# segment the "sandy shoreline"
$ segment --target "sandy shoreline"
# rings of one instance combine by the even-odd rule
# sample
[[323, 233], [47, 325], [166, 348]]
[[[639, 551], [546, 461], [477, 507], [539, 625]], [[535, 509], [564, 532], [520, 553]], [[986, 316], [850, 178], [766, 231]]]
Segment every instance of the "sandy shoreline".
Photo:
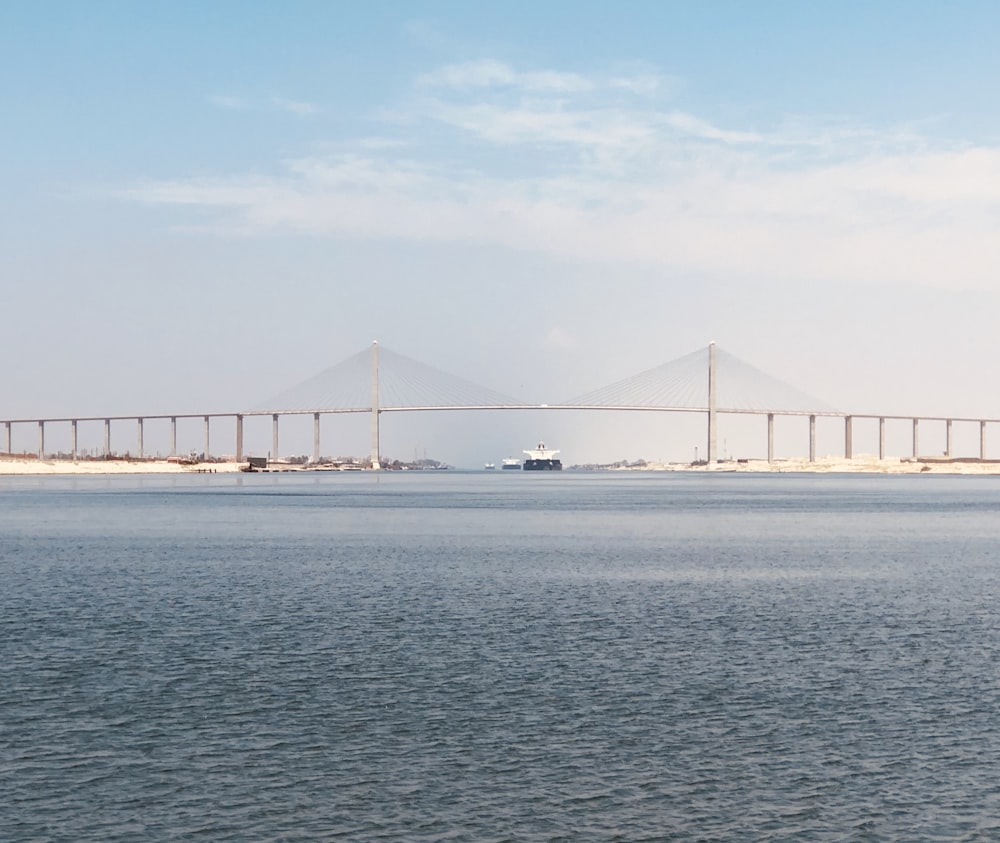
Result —
[[804, 458], [781, 459], [769, 463], [766, 459], [738, 461], [727, 461], [710, 466], [706, 465], [696, 466], [685, 464], [647, 465], [646, 470], [660, 471], [758, 473], [861, 473], [886, 474], [1000, 475], [1000, 461], [952, 460], [941, 458], [892, 458], [880, 459], [871, 455], [859, 455], [850, 460], [840, 457], [824, 457], [811, 462]]
[[[608, 470], [732, 473], [839, 473], [1000, 475], [1000, 461], [894, 458], [880, 460], [872, 455], [860, 455], [850, 460], [836, 457], [824, 457], [810, 463], [807, 459], [783, 459], [768, 463], [765, 459], [721, 462], [711, 466], [680, 463], [661, 464], [649, 463], [644, 468], [632, 467]], [[246, 467], [247, 462], [217, 462], [185, 464], [163, 460], [45, 460], [5, 457], [0, 459], [0, 475], [123, 475], [235, 473]], [[283, 464], [279, 470], [302, 470]]]
[[185, 464], [163, 460], [87, 460], [81, 461], [2, 458], [0, 462], [0, 475], [121, 475], [230, 473], [239, 472], [247, 463], [227, 462], [217, 462]]

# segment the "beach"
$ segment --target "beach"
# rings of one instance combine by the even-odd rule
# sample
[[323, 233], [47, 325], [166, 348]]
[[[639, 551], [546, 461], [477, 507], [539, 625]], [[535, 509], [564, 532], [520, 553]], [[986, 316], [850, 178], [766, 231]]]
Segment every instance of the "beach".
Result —
[[0, 475], [125, 475], [158, 474], [225, 473], [237, 472], [246, 467], [248, 463], [231, 461], [224, 462], [184, 463], [166, 460], [127, 460], [123, 459], [103, 460], [64, 460], [6, 457], [0, 459]]

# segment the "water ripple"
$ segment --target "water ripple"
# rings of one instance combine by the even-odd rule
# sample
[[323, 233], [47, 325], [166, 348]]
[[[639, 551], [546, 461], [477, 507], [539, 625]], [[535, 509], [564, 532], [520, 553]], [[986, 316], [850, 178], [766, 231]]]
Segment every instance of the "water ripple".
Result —
[[[468, 506], [467, 494], [426, 496], [419, 484], [383, 497], [333, 495], [322, 485], [290, 495], [184, 494], [145, 488], [140, 496], [57, 489], [0, 511], [0, 824], [9, 840], [309, 840], [506, 841], [607, 840], [987, 840], [1000, 838], [1000, 768], [999, 573], [995, 564], [1000, 517], [945, 490], [935, 499], [904, 483], [872, 509], [867, 485], [801, 487], [771, 507], [745, 494], [754, 481], [727, 481], [726, 488], [621, 487], [597, 482], [504, 495], [513, 507]], [[191, 525], [165, 537], [162, 524]], [[716, 513], [711, 531], [697, 513]]]

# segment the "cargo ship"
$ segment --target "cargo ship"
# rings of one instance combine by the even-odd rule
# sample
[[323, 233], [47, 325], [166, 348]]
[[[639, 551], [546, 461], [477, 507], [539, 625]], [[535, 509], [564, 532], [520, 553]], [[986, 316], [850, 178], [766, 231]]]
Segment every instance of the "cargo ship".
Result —
[[519, 459], [515, 458], [504, 458], [502, 461], [502, 470], [521, 470], [521, 463]]
[[562, 465], [560, 460], [555, 458], [555, 455], [559, 453], [559, 450], [546, 448], [544, 442], [539, 442], [535, 449], [525, 449], [524, 452], [527, 456], [523, 464], [523, 470], [545, 471], [562, 470]]

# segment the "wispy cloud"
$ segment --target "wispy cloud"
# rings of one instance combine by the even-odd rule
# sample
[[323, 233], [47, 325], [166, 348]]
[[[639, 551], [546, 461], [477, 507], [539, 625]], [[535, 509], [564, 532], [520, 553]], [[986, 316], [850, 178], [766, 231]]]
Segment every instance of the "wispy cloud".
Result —
[[608, 110], [572, 110], [547, 108], [540, 104], [527, 104], [511, 107], [487, 103], [464, 105], [434, 103], [428, 110], [428, 114], [439, 121], [493, 143], [512, 144], [553, 144], [577, 146], [616, 146], [650, 139], [652, 127], [646, 119], [637, 119], [636, 115]]
[[586, 75], [579, 73], [545, 69], [519, 70], [507, 63], [489, 59], [447, 65], [421, 75], [416, 80], [416, 86], [424, 90], [467, 93], [480, 89], [488, 89], [525, 92], [529, 94], [572, 95], [590, 94], [617, 90], [647, 97], [662, 93], [672, 87], [669, 78], [644, 65], [638, 65], [614, 72]]
[[619, 75], [611, 76], [607, 81], [607, 85], [612, 89], [620, 89], [635, 94], [646, 96], [651, 96], [663, 92], [668, 85], [668, 80], [660, 74], [644, 71], [628, 75]]
[[424, 88], [442, 88], [463, 91], [480, 88], [519, 88], [527, 91], [557, 93], [577, 93], [593, 91], [594, 85], [592, 80], [578, 74], [547, 70], [535, 71], [517, 71], [507, 64], [493, 60], [481, 60], [467, 63], [449, 65], [418, 77], [417, 86]]
[[734, 278], [911, 282], [962, 288], [998, 288], [995, 267], [1000, 260], [1000, 147], [929, 141], [911, 127], [876, 127], [802, 117], [769, 127], [729, 125], [648, 98], [659, 91], [658, 74], [641, 69], [634, 75], [520, 71], [502, 62], [482, 61], [444, 67], [418, 78], [410, 103], [393, 105], [384, 136], [338, 144], [335, 153], [285, 160], [271, 176], [165, 180], [131, 186], [121, 194], [134, 201], [202, 209], [211, 226], [257, 234], [280, 233], [436, 242], [472, 241], [546, 253], [567, 260], [649, 264], [674, 272], [712, 274]]
[[236, 111], [259, 111], [267, 109], [276, 109], [293, 115], [297, 117], [307, 117], [319, 113], [321, 109], [317, 105], [305, 101], [279, 97], [273, 97], [268, 101], [230, 95], [213, 95], [208, 97], [208, 101], [213, 105], [222, 109]]
[[238, 111], [249, 110], [252, 106], [248, 100], [240, 97], [225, 95], [212, 95], [207, 99], [211, 104], [219, 108]]
[[316, 114], [320, 111], [319, 107], [314, 104], [308, 102], [278, 97], [272, 98], [272, 104], [281, 110], [285, 111], [298, 117], [307, 117]]

